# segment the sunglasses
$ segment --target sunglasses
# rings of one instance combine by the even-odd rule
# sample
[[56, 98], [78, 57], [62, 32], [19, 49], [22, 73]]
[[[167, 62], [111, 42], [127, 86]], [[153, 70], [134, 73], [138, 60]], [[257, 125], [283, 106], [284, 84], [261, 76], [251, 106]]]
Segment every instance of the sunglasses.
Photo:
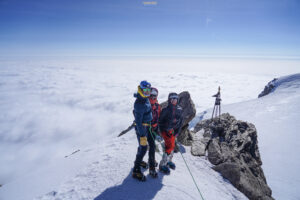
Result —
[[143, 91], [146, 92], [150, 92], [152, 90], [149, 88], [144, 88]]
[[174, 95], [169, 97], [171, 99], [177, 99], [178, 101], [178, 96], [177, 95]]

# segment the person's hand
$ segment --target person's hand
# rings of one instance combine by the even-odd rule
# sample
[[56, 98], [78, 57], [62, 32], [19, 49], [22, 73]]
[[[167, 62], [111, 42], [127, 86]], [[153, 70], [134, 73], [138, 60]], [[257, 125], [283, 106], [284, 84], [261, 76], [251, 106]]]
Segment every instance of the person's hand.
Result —
[[140, 145], [143, 146], [147, 146], [147, 138], [145, 135], [144, 137], [140, 137]]

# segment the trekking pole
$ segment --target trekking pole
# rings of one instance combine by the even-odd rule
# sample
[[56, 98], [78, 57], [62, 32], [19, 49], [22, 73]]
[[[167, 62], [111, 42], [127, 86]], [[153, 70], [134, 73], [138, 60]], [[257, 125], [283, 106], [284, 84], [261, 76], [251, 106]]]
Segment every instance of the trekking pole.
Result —
[[179, 151], [182, 157], [187, 168], [189, 172], [196, 187], [199, 193], [202, 200], [204, 200], [204, 199], [200, 190], [191, 172], [190, 168], [189, 168], [187, 163], [180, 149], [179, 150]]
[[212, 119], [214, 115], [215, 107], [216, 106], [215, 104], [213, 110], [212, 115]]

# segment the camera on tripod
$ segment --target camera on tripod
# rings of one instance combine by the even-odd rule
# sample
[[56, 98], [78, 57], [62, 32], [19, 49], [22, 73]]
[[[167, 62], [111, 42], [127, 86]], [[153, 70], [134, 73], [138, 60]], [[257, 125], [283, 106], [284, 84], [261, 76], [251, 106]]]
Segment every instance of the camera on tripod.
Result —
[[221, 104], [222, 98], [221, 100], [220, 85], [218, 88], [218, 93], [212, 96], [213, 97], [217, 98], [215, 100], [215, 102], [212, 114], [212, 120], [214, 117], [215, 114], [215, 117], [219, 117], [221, 114]]

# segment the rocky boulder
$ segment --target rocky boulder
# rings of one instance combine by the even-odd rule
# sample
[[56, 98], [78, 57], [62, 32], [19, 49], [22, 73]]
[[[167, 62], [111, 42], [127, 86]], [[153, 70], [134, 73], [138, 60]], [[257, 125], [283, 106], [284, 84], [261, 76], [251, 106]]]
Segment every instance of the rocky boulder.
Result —
[[193, 155], [198, 156], [204, 156], [207, 152], [208, 160], [215, 165], [213, 169], [219, 172], [235, 186], [239, 190], [252, 200], [268, 200], [272, 199], [272, 190], [268, 187], [264, 173], [261, 167], [262, 163], [258, 147], [257, 134], [256, 128], [253, 124], [246, 122], [237, 120], [232, 116], [227, 113], [217, 118], [201, 121], [195, 126], [194, 130], [192, 146], [191, 150]]
[[[177, 140], [181, 143], [185, 145], [191, 145], [192, 141], [192, 136], [190, 130], [188, 129], [189, 125], [189, 122], [195, 117], [196, 113], [195, 105], [194, 104], [189, 93], [190, 92], [184, 91], [179, 94], [179, 105], [182, 107], [183, 111], [183, 122], [181, 132], [178, 136]], [[168, 105], [168, 102], [164, 102], [160, 105], [162, 109]]]

